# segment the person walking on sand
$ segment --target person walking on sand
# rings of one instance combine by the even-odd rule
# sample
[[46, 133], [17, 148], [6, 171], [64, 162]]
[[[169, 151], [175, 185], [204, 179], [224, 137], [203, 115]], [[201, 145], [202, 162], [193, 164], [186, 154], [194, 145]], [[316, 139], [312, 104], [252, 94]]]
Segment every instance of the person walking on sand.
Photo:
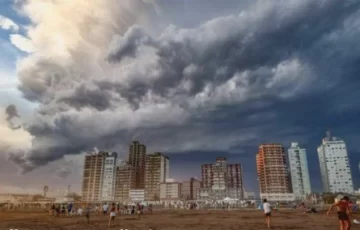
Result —
[[90, 207], [88, 204], [85, 210], [85, 214], [87, 222], [88, 225], [90, 222]]
[[112, 203], [112, 206], [110, 211], [109, 226], [113, 226], [115, 224], [116, 210], [115, 203]]
[[271, 214], [272, 208], [270, 204], [270, 203], [267, 202], [267, 199], [264, 199], [263, 202], [263, 207], [265, 218], [266, 223], [268, 228], [271, 228]]
[[340, 230], [350, 230], [351, 226], [351, 222], [349, 217], [351, 213], [351, 211], [349, 207], [349, 197], [345, 196], [340, 200], [340, 201], [332, 205], [329, 209], [327, 213], [327, 215], [329, 215], [334, 207], [337, 207], [338, 212], [337, 213], [340, 226]]

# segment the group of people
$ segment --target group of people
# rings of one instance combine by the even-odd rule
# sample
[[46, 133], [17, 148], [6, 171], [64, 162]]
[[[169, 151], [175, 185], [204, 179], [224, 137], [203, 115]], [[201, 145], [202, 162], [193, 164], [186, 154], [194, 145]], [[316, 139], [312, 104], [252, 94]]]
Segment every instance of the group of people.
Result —
[[[337, 213], [340, 226], [340, 230], [350, 230], [351, 226], [351, 223], [350, 218], [352, 210], [351, 209], [351, 202], [347, 196], [345, 196], [338, 202], [337, 202], [331, 206], [327, 212], [328, 217], [329, 216], [332, 210], [336, 207], [337, 209]], [[265, 220], [268, 228], [271, 228], [271, 214], [273, 209], [269, 202], [265, 198], [263, 201], [263, 209], [265, 217]], [[319, 213], [314, 209], [313, 209], [308, 210], [312, 213]]]
[[[112, 203], [110, 207], [107, 203], [104, 203], [100, 209], [99, 205], [95, 205], [95, 212], [98, 216], [101, 214], [105, 216], [109, 214], [109, 226], [113, 226], [115, 222], [115, 217], [119, 214], [129, 214], [133, 215], [136, 213], [140, 219], [144, 209], [144, 206], [139, 203], [134, 206], [129, 206], [125, 205], [123, 209], [121, 208], [119, 204]], [[67, 216], [78, 215], [86, 217], [88, 224], [90, 221], [90, 213], [92, 209], [89, 204], [84, 207], [75, 207], [72, 202], [68, 204], [57, 204], [59, 205], [52, 204], [50, 211], [50, 214], [56, 217]], [[149, 212], [152, 213], [152, 205], [149, 205], [148, 208]]]

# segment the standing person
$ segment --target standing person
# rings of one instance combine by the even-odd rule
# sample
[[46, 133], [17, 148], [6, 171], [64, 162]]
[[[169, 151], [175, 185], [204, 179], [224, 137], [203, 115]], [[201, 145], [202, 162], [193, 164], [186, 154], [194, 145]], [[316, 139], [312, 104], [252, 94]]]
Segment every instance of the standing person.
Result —
[[72, 203], [69, 203], [67, 207], [68, 212], [68, 216], [70, 216], [72, 211], [73, 205]]
[[349, 207], [349, 197], [345, 196], [340, 200], [340, 201], [332, 205], [329, 209], [327, 213], [327, 215], [329, 215], [334, 207], [337, 207], [338, 213], [337, 211], [340, 226], [340, 230], [350, 230], [351, 226], [351, 224], [349, 216], [351, 212], [350, 208]]
[[116, 212], [116, 210], [115, 203], [112, 203], [112, 206], [110, 211], [109, 226], [113, 226], [115, 222]]
[[103, 208], [103, 215], [106, 215], [108, 211], [108, 204], [106, 203], [104, 203]]
[[119, 213], [120, 213], [120, 203], [117, 203], [117, 205], [116, 212]]
[[270, 203], [267, 202], [267, 199], [264, 199], [263, 202], [263, 208], [265, 216], [266, 223], [268, 228], [271, 228], [271, 214], [272, 208], [270, 204]]
[[91, 206], [87, 205], [85, 210], [85, 214], [87, 222], [88, 225], [90, 222], [90, 207]]
[[141, 207], [142, 207], [140, 203], [137, 204], [137, 209], [138, 219], [140, 219], [142, 210]]

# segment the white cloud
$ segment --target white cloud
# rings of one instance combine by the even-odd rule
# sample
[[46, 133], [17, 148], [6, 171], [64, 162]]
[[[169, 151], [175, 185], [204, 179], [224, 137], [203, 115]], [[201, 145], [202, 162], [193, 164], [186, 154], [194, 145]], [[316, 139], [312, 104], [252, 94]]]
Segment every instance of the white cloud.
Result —
[[35, 52], [35, 47], [32, 41], [29, 39], [19, 34], [11, 34], [10, 36], [10, 40], [12, 44], [20, 50], [27, 53], [31, 53]]
[[0, 16], [0, 28], [4, 29], [5, 30], [12, 30], [13, 32], [17, 32], [19, 30], [19, 26], [14, 22], [12, 20], [1, 15]]

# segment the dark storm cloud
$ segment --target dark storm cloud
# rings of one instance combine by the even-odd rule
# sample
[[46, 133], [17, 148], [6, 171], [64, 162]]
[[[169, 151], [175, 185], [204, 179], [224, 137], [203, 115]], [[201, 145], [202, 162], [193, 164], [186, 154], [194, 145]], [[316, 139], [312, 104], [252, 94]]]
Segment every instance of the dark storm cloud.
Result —
[[[210, 150], [239, 154], [245, 161], [255, 154], [258, 145], [262, 142], [282, 142], [286, 145], [293, 141], [299, 141], [314, 150], [326, 129], [331, 128], [337, 131], [346, 121], [358, 126], [357, 120], [341, 117], [356, 115], [359, 107], [355, 99], [359, 97], [357, 90], [360, 82], [356, 76], [359, 70], [360, 51], [357, 45], [360, 34], [360, 1], [329, 0], [325, 1], [293, 0], [289, 1], [257, 1], [245, 9], [223, 17], [215, 18], [193, 29], [183, 29], [170, 26], [159, 36], [150, 35], [147, 28], [133, 26], [124, 35], [114, 35], [107, 54], [103, 53], [109, 63], [100, 63], [101, 71], [92, 65], [75, 62], [72, 71], [56, 71], [59, 75], [56, 88], [45, 84], [33, 91], [42, 102], [34, 120], [27, 128], [34, 137], [31, 151], [11, 155], [11, 159], [28, 171], [39, 165], [59, 159], [65, 154], [76, 154], [96, 147], [109, 149], [122, 147], [135, 136], [150, 147], [154, 147], [167, 152]], [[53, 68], [44, 68], [40, 65], [35, 70], [42, 82], [48, 82], [53, 76]], [[27, 81], [21, 81], [23, 89], [35, 88]], [[254, 166], [243, 162], [244, 167]], [[116, 69], [115, 74], [107, 69]], [[339, 133], [340, 136], [352, 135]]]
[[15, 105], [8, 105], [5, 111], [6, 115], [6, 121], [7, 121], [10, 128], [16, 130], [21, 128], [21, 125], [16, 125], [13, 123], [13, 119], [15, 118], [19, 118], [20, 117], [18, 113], [17, 109]]

